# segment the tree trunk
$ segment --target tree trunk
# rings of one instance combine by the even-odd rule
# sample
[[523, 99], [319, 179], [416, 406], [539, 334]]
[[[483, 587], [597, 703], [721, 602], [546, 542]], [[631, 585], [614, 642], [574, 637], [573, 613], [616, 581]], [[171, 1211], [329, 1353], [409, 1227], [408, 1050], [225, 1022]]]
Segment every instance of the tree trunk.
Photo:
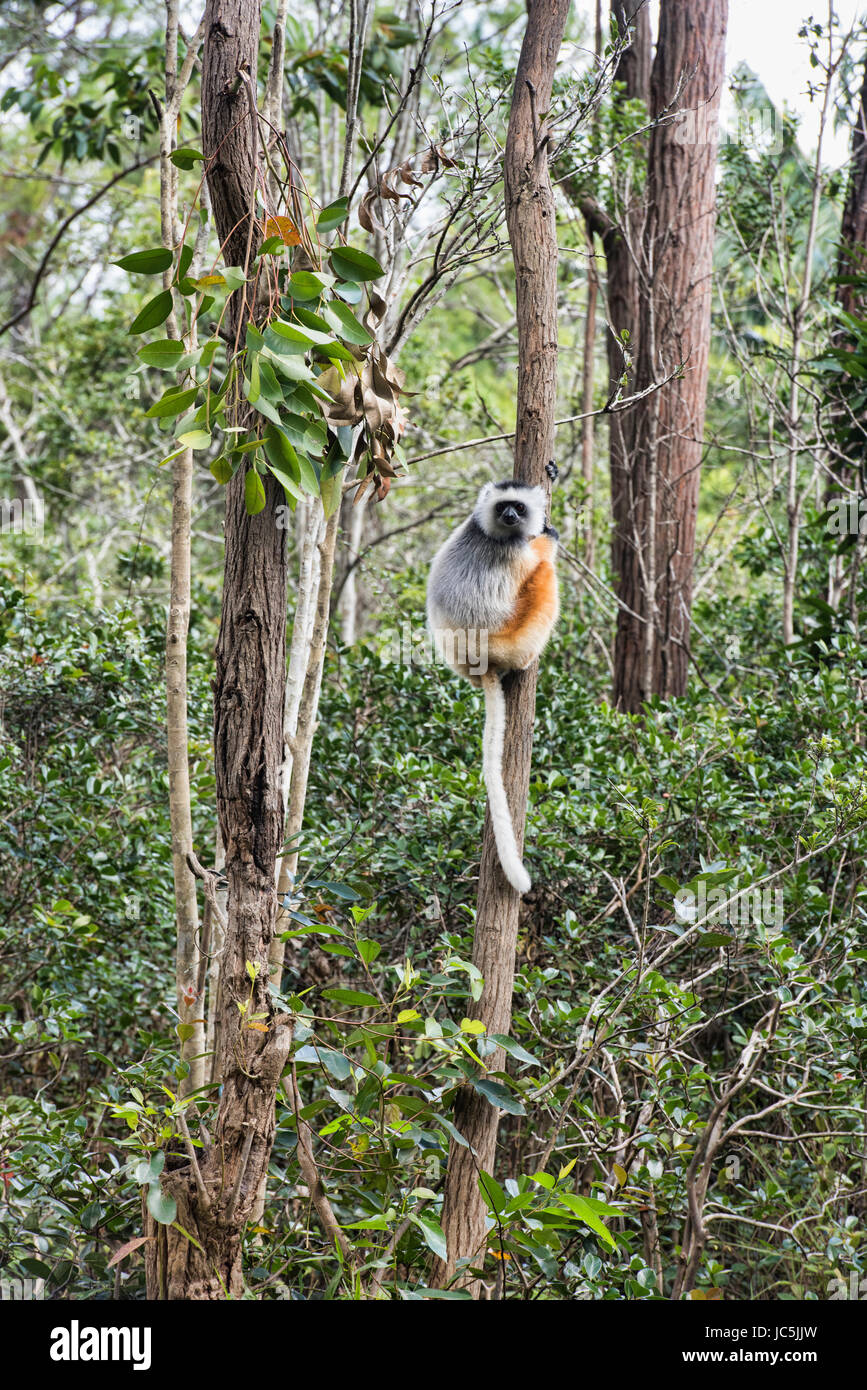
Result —
[[[162, 1187], [178, 1201], [177, 1222], [171, 1226], [146, 1224], [154, 1239], [147, 1254], [149, 1296], [197, 1300], [237, 1297], [242, 1291], [241, 1234], [270, 1159], [275, 1127], [275, 1096], [292, 1040], [289, 1017], [275, 1014], [268, 989], [268, 958], [276, 917], [275, 865], [282, 838], [283, 809], [279, 783], [285, 682], [286, 538], [274, 512], [284, 501], [281, 486], [269, 475], [264, 480], [267, 507], [254, 518], [246, 515], [243, 469], [227, 484], [223, 607], [216, 656], [214, 749], [217, 802], [228, 886], [228, 919], [221, 973], [220, 1034], [222, 1091], [212, 1139], [197, 1157], [188, 1144], [186, 1161], [168, 1162]], [[255, 79], [260, 18], [258, 0], [208, 0], [202, 66], [202, 134], [206, 159], [217, 152], [208, 176], [216, 226], [228, 263], [244, 264], [248, 250], [257, 140], [249, 113], [247, 87], [236, 76], [245, 71]]]
[[684, 372], [634, 407], [627, 443], [626, 494], [615, 501], [617, 594], [621, 602], [616, 640], [614, 702], [627, 711], [637, 711], [653, 693], [668, 697], [684, 694], [688, 673], [693, 562], [709, 356], [718, 106], [723, 85], [727, 0], [662, 0], [658, 43], [651, 76], [650, 111], [654, 123], [649, 142], [646, 207], [639, 265], [640, 286], [636, 350], [636, 388], [640, 392], [663, 380], [683, 364]]
[[[557, 251], [554, 201], [547, 161], [547, 140], [540, 114], [548, 111], [556, 63], [568, 12], [568, 0], [529, 0], [527, 26], [515, 80], [504, 161], [506, 214], [516, 273], [516, 300], [519, 343], [515, 478], [534, 484], [547, 484], [545, 465], [553, 456], [558, 332], [556, 296]], [[478, 1170], [494, 1171], [499, 1111], [467, 1084], [458, 1094], [453, 1120], [471, 1148], [451, 1143], [444, 1197], [443, 1224], [449, 1257], [435, 1266], [433, 1281], [440, 1285], [454, 1277], [457, 1261], [468, 1258], [481, 1265], [486, 1242], [486, 1209], [478, 1184]], [[469, 1011], [484, 1022], [488, 1033], [509, 1033], [520, 898], [502, 874], [488, 813], [483, 837], [473, 958], [485, 981], [480, 1001]], [[506, 694], [507, 720], [503, 760], [504, 779], [518, 844], [523, 843], [535, 710], [537, 664], [512, 678]], [[505, 1059], [501, 1049], [487, 1059], [491, 1071], [502, 1069]], [[463, 1275], [462, 1280], [479, 1297], [479, 1282]]]
[[[867, 58], [865, 58], [861, 90], [852, 132], [850, 172], [845, 205], [841, 222], [841, 244], [837, 270], [839, 276], [866, 275], [867, 271]], [[838, 288], [838, 300], [844, 311], [854, 315], [863, 315], [865, 309], [864, 290], [855, 285], [843, 284]]]
[[[865, 58], [862, 84], [852, 131], [850, 173], [841, 225], [841, 238], [836, 273], [841, 280], [867, 276], [867, 58]], [[860, 564], [862, 539], [860, 535], [847, 577], [844, 555], [835, 554], [830, 561], [827, 600], [833, 609], [839, 607], [848, 583], [850, 600], [854, 599], [854, 582]], [[851, 462], [834, 462], [834, 477], [828, 479], [825, 491], [825, 503], [828, 507], [843, 489], [853, 493], [857, 486], [862, 438], [854, 440]], [[863, 318], [867, 312], [867, 295], [863, 284], [838, 283], [837, 299], [841, 309], [848, 314]], [[842, 325], [832, 334], [834, 347], [845, 347], [850, 336]], [[842, 407], [835, 410], [844, 428], [846, 417]]]

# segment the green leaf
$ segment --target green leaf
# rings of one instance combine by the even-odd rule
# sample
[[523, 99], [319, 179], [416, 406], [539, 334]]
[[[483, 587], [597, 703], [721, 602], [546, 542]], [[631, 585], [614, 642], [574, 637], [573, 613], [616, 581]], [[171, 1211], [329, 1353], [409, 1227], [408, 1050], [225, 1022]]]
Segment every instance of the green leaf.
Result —
[[159, 247], [130, 254], [115, 262], [116, 265], [130, 273], [145, 274], [151, 274], [160, 273], [170, 268], [173, 262], [173, 254], [170, 249]]
[[221, 455], [210, 463], [210, 470], [217, 482], [223, 485], [227, 484], [233, 476], [233, 470], [230, 461], [225, 455]]
[[336, 229], [349, 216], [349, 203], [347, 198], [339, 198], [321, 210], [316, 222], [316, 228], [319, 233], [326, 234]]
[[363, 1006], [370, 1006], [379, 1007], [379, 1000], [369, 993], [345, 989], [330, 989], [323, 991], [322, 997], [335, 1002]]
[[195, 450], [203, 450], [211, 446], [212, 441], [212, 437], [209, 431], [199, 429], [195, 429], [183, 433], [177, 436], [178, 442], [182, 444], [186, 447]]
[[283, 430], [270, 423], [266, 428], [264, 436], [264, 446], [267, 459], [275, 468], [282, 469], [292, 480], [294, 484], [300, 483], [300, 469], [297, 454], [292, 444], [286, 436]]
[[279, 466], [269, 462], [268, 468], [271, 473], [282, 485], [291, 510], [294, 511], [295, 505], [301, 496], [301, 489], [289, 473]]
[[163, 370], [173, 370], [184, 352], [183, 344], [175, 340], [165, 339], [146, 344], [137, 350], [137, 356], [147, 365]]
[[440, 1225], [431, 1217], [425, 1214], [410, 1213], [410, 1220], [419, 1228], [428, 1247], [435, 1255], [443, 1261], [447, 1260], [448, 1255], [445, 1235]]
[[338, 296], [348, 304], [357, 304], [361, 302], [363, 291], [359, 284], [352, 282], [340, 283], [334, 286], [334, 294]]
[[501, 1213], [508, 1204], [509, 1198], [495, 1178], [484, 1170], [480, 1170], [477, 1178], [479, 1189], [486, 1204], [493, 1213]]
[[529, 1052], [506, 1035], [496, 1034], [489, 1036], [489, 1040], [495, 1043], [505, 1051], [508, 1055], [521, 1062], [538, 1067], [542, 1065]]
[[656, 881], [667, 891], [673, 893], [678, 893], [680, 886], [677, 881], [670, 876], [663, 874], [657, 874]]
[[195, 163], [204, 161], [204, 155], [193, 147], [180, 147], [170, 153], [169, 158], [176, 167], [187, 171], [193, 168]]
[[145, 412], [145, 418], [172, 418], [183, 414], [194, 401], [198, 393], [198, 387], [194, 387], [180, 390], [173, 388], [169, 388], [158, 401]]
[[225, 267], [222, 272], [223, 279], [228, 290], [233, 291], [240, 289], [246, 282], [246, 277], [242, 268], [234, 267]]
[[324, 1049], [318, 1049], [318, 1055], [322, 1063], [337, 1080], [344, 1081], [352, 1075], [352, 1067], [350, 1062], [342, 1053]]
[[350, 281], [365, 281], [380, 278], [384, 273], [383, 269], [375, 259], [366, 253], [352, 247], [334, 246], [329, 253], [333, 270], [340, 279]]
[[480, 1078], [472, 1078], [471, 1083], [474, 1089], [483, 1096], [493, 1105], [497, 1106], [510, 1114], [521, 1116], [526, 1113], [523, 1104], [515, 1098], [511, 1092], [503, 1084]]
[[145, 304], [131, 325], [128, 331], [130, 335], [142, 333], [159, 326], [168, 318], [172, 311], [173, 303], [171, 291], [164, 290]]
[[372, 335], [357, 319], [350, 309], [339, 301], [333, 300], [324, 308], [323, 316], [334, 331], [348, 342], [361, 346], [366, 345], [373, 341]]
[[[583, 1198], [567, 1193], [558, 1193], [558, 1198], [568, 1209], [574, 1213], [613, 1249], [618, 1245], [616, 1240], [589, 1205]], [[554, 1211], [553, 1207], [547, 1210]]]
[[155, 1221], [164, 1225], [169, 1225], [177, 1218], [177, 1204], [175, 1199], [169, 1195], [163, 1193], [159, 1185], [153, 1183], [149, 1188], [147, 1199], [148, 1210]]
[[[269, 326], [272, 333], [276, 334], [281, 341], [277, 348], [287, 352], [302, 353], [307, 351], [315, 345], [316, 339], [311, 333], [300, 328], [295, 324], [291, 324], [277, 318]], [[317, 335], [326, 340], [328, 335]]]
[[468, 1018], [464, 1018], [461, 1022], [460, 1027], [462, 1032], [477, 1036], [485, 1033], [486, 1027], [484, 1023], [478, 1020], [472, 1020]]
[[320, 481], [320, 491], [322, 499], [324, 512], [326, 519], [330, 518], [337, 510], [342, 499], [342, 480], [346, 469], [342, 468], [338, 473], [328, 477], [323, 474]]
[[289, 278], [288, 290], [293, 300], [307, 301], [319, 298], [326, 286], [323, 280], [314, 273], [306, 271], [298, 271]]
[[266, 497], [264, 487], [260, 476], [256, 468], [252, 467], [248, 471], [245, 477], [245, 500], [247, 515], [255, 515], [262, 511], [266, 504]]
[[376, 960], [381, 950], [381, 944], [370, 939], [360, 938], [358, 941], [358, 948], [361, 958], [365, 964], [369, 964]]
[[309, 496], [314, 497], [319, 497], [319, 476], [313, 463], [305, 453], [300, 453], [298, 457], [302, 490]]

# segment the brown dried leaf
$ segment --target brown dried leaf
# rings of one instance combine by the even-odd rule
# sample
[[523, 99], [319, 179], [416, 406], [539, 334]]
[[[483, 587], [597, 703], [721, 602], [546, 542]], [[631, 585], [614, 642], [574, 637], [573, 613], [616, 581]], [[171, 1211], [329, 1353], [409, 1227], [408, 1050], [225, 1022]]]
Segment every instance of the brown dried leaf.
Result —
[[266, 239], [275, 236], [280, 237], [286, 246], [296, 246], [301, 244], [301, 236], [299, 230], [291, 219], [285, 216], [270, 216], [266, 219], [264, 233]]

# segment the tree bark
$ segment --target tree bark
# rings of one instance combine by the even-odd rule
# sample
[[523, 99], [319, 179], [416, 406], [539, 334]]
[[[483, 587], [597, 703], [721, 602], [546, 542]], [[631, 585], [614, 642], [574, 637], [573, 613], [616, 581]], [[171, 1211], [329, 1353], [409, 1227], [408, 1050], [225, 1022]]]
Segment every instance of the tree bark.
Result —
[[[200, 1089], [205, 1079], [205, 1032], [203, 1018], [204, 1001], [200, 981], [199, 921], [196, 882], [186, 859], [193, 849], [187, 713], [187, 647], [191, 605], [191, 518], [193, 475], [193, 451], [185, 448], [172, 463], [172, 518], [170, 594], [166, 628], [166, 715], [168, 775], [176, 928], [176, 997], [179, 1022], [190, 1034], [180, 1045], [181, 1055], [190, 1068], [180, 1087], [182, 1096]], [[183, 71], [178, 74], [178, 6], [175, 0], [168, 0], [165, 51], [165, 99], [160, 118], [160, 204], [162, 245], [173, 252], [178, 236], [177, 170], [169, 158], [176, 145], [177, 117], [197, 46], [196, 37], [191, 41]], [[179, 341], [183, 338], [174, 308], [165, 327], [168, 337]], [[195, 348], [195, 327], [186, 340], [187, 351]], [[163, 289], [171, 288], [172, 270], [164, 272]]]
[[[282, 488], [270, 475], [264, 479], [267, 507], [255, 517], [247, 516], [242, 469], [226, 487], [224, 601], [216, 657], [214, 746], [217, 802], [228, 886], [228, 917], [221, 974], [220, 1029], [222, 1091], [212, 1139], [197, 1156], [188, 1143], [186, 1159], [168, 1161], [162, 1187], [178, 1201], [177, 1222], [154, 1231], [147, 1258], [149, 1297], [202, 1300], [236, 1297], [242, 1292], [241, 1233], [269, 1164], [275, 1129], [275, 1097], [291, 1043], [290, 1019], [275, 1012], [268, 989], [268, 959], [276, 918], [275, 865], [282, 838], [283, 809], [279, 786], [285, 682], [286, 536], [277, 523], [276, 508], [284, 503]], [[244, 265], [248, 250], [256, 147], [245, 85], [238, 73], [256, 74], [260, 16], [258, 0], [208, 0], [202, 66], [202, 134], [206, 158], [216, 155], [208, 176], [216, 226], [228, 262]]]
[[[549, 107], [556, 64], [569, 8], [568, 0], [529, 0], [527, 26], [515, 80], [504, 161], [506, 214], [516, 273], [516, 301], [519, 344], [515, 478], [550, 488], [544, 468], [553, 455], [558, 333], [556, 295], [557, 253], [554, 200], [548, 168], [543, 114]], [[449, 1256], [435, 1265], [434, 1282], [442, 1285], [454, 1277], [457, 1261], [469, 1257], [481, 1265], [486, 1242], [486, 1208], [478, 1185], [478, 1170], [494, 1171], [499, 1112], [467, 1084], [458, 1093], [453, 1120], [471, 1148], [451, 1143], [444, 1197], [443, 1224]], [[473, 958], [485, 981], [480, 1001], [469, 1013], [485, 1023], [488, 1034], [509, 1032], [520, 899], [502, 874], [489, 814], [485, 817]], [[535, 709], [537, 665], [512, 677], [506, 694], [507, 720], [503, 762], [504, 779], [518, 844], [522, 844], [527, 802]], [[501, 1048], [486, 1061], [493, 1072], [504, 1067], [504, 1058]], [[479, 1281], [462, 1274], [461, 1279], [479, 1297]]]
[[[837, 270], [838, 279], [837, 300], [842, 311], [859, 318], [867, 314], [867, 294], [863, 279], [867, 274], [867, 57], [865, 57], [861, 89], [851, 135], [849, 180], [842, 218]], [[854, 601], [854, 582], [860, 564], [862, 539], [860, 535], [847, 578], [844, 555], [834, 554], [829, 565], [827, 601], [835, 609], [839, 607], [848, 583], [850, 599]], [[833, 477], [828, 479], [825, 490], [825, 504], [830, 505], [843, 489], [854, 491], [859, 471], [860, 440], [855, 439], [851, 462], [835, 463]], [[832, 346], [844, 348], [851, 339], [845, 327], [840, 324], [832, 334]], [[842, 282], [855, 276], [863, 278], [861, 285]], [[845, 421], [844, 411], [838, 407], [835, 413]]]
[[[602, 241], [606, 258], [609, 329], [606, 339], [609, 370], [609, 393], [621, 388], [623, 395], [633, 394], [636, 388], [635, 354], [639, 321], [639, 280], [640, 252], [646, 209], [645, 190], [633, 188], [633, 182], [621, 173], [616, 180], [616, 202], [611, 222], [603, 230]], [[633, 578], [628, 557], [632, 493], [632, 464], [634, 452], [636, 413], [632, 410], [611, 416], [609, 431], [609, 461], [612, 521], [612, 573], [621, 590], [620, 597], [630, 610], [636, 611], [635, 594], [625, 590]], [[614, 82], [623, 85], [615, 91], [615, 100], [642, 101], [650, 107], [651, 39], [649, 7], [640, 0], [611, 0], [611, 11], [621, 37], [629, 33], [632, 40], [619, 56]], [[621, 609], [618, 615], [618, 634], [625, 628], [633, 640], [640, 640], [640, 625]], [[621, 693], [614, 689], [615, 704]]]
[[625, 494], [615, 502], [617, 595], [621, 602], [615, 648], [614, 704], [635, 713], [654, 693], [667, 698], [684, 694], [688, 675], [693, 561], [709, 357], [718, 107], [723, 85], [727, 0], [662, 0], [657, 48], [651, 76], [650, 113], [654, 122], [649, 141], [646, 208], [640, 251], [635, 385], [639, 393], [683, 365], [683, 373], [634, 408], [625, 464]]
[[[867, 275], [867, 58], [865, 58], [861, 89], [851, 137], [851, 158], [846, 200], [841, 222], [841, 243], [838, 261], [838, 276]], [[865, 291], [856, 285], [842, 284], [838, 290], [838, 300], [843, 310], [854, 315], [863, 315]]]

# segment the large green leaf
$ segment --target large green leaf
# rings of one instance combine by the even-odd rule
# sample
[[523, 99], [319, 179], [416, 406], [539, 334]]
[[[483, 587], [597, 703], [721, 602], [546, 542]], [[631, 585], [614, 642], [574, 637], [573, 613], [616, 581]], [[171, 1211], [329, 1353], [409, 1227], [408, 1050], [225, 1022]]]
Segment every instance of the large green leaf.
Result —
[[503, 1084], [482, 1078], [472, 1078], [471, 1083], [474, 1089], [492, 1104], [513, 1115], [521, 1116], [526, 1113], [523, 1105]]
[[171, 250], [160, 247], [132, 253], [115, 262], [116, 265], [130, 273], [145, 274], [161, 273], [170, 267], [173, 262], [173, 254]]
[[316, 222], [317, 231], [322, 234], [326, 234], [336, 229], [348, 217], [349, 211], [348, 198], [339, 198], [321, 210]]
[[171, 388], [145, 412], [146, 418], [172, 418], [182, 414], [193, 404], [198, 393], [198, 387], [193, 387], [180, 390]]
[[245, 504], [248, 515], [256, 515], [262, 511], [266, 504], [266, 497], [261, 477], [255, 468], [250, 468], [245, 477]]
[[137, 356], [147, 365], [163, 370], [174, 370], [184, 352], [183, 344], [177, 340], [163, 339], [144, 345], [137, 350]]
[[330, 251], [331, 264], [336, 275], [344, 281], [365, 281], [380, 278], [385, 272], [375, 259], [363, 251], [351, 247], [335, 246]]
[[173, 1197], [164, 1193], [159, 1185], [155, 1183], [148, 1188], [147, 1205], [150, 1213], [154, 1220], [160, 1224], [169, 1225], [177, 1218], [177, 1202]]
[[164, 290], [145, 304], [130, 326], [128, 331], [131, 335], [145, 332], [162, 324], [171, 315], [173, 304], [172, 295], [169, 290]]
[[410, 1220], [419, 1228], [428, 1247], [435, 1255], [443, 1261], [447, 1261], [447, 1247], [445, 1235], [440, 1225], [430, 1216], [420, 1213], [410, 1213]]
[[363, 346], [368, 344], [373, 340], [371, 334], [358, 320], [349, 308], [338, 300], [333, 300], [323, 309], [323, 316], [335, 332], [348, 342]]

